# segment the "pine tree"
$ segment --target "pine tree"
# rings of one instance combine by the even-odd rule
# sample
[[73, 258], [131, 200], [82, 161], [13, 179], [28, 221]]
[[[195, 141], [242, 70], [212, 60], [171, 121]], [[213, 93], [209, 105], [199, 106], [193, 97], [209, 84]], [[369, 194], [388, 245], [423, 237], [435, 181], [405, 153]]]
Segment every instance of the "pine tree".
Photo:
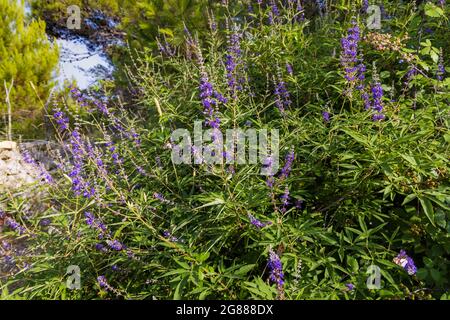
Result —
[[[6, 105], [5, 101], [6, 95], [4, 83], [8, 86], [13, 82], [10, 98], [13, 116], [13, 126], [18, 135], [23, 131], [31, 132], [29, 126], [36, 124], [36, 119], [42, 120], [42, 101], [45, 101], [52, 85], [52, 76], [58, 61], [58, 48], [49, 41], [45, 32], [45, 22], [38, 20], [27, 21], [24, 10], [24, 3], [16, 0], [0, 0], [0, 114], [6, 114]], [[2, 118], [2, 127], [4, 122]]]

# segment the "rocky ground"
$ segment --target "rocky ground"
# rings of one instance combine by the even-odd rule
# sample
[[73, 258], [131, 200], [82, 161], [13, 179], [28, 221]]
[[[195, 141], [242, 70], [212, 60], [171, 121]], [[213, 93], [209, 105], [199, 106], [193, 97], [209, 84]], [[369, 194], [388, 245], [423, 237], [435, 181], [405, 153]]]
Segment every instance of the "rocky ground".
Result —
[[31, 184], [36, 181], [39, 175], [36, 168], [30, 164], [26, 163], [21, 154], [18, 145], [13, 142], [5, 141], [0, 144], [0, 192], [5, 192], [17, 189], [24, 185]]
[[[23, 205], [23, 209], [31, 214], [41, 210], [45, 210], [41, 200], [44, 195], [42, 190], [35, 186], [39, 186], [38, 182], [42, 179], [39, 167], [27, 162], [31, 162], [22, 155], [25, 149], [29, 153], [35, 163], [43, 163], [46, 161], [41, 143], [18, 144], [10, 141], [0, 141], [0, 201], [0, 211], [6, 211], [7, 201], [24, 199], [28, 199]], [[3, 233], [4, 224], [0, 220], [0, 284], [3, 279], [8, 279], [8, 275], [18, 268], [11, 257], [26, 255], [26, 236], [19, 239], [12, 239]]]

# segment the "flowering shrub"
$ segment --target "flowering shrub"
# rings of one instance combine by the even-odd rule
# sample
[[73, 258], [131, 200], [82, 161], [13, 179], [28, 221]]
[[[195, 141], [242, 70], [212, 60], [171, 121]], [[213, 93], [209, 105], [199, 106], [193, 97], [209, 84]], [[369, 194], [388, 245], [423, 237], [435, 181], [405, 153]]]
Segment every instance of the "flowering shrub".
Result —
[[[47, 209], [29, 215], [23, 209], [27, 200], [17, 195], [6, 197], [3, 216], [8, 218], [2, 240], [28, 245], [27, 255], [15, 254], [11, 248], [0, 251], [3, 257], [15, 265], [3, 287], [14, 288], [10, 293], [27, 298], [222, 299], [393, 299], [415, 299], [447, 297], [450, 246], [449, 117], [448, 37], [448, 5], [431, 4], [386, 6], [381, 30], [367, 30], [364, 5], [320, 6], [317, 14], [306, 11], [303, 1], [257, 1], [246, 14], [219, 20], [207, 41], [200, 43], [192, 30], [185, 29], [186, 45], [178, 47], [169, 40], [170, 55], [161, 50], [159, 55], [144, 53], [136, 55], [128, 76], [140, 108], [135, 112], [127, 111], [119, 100], [106, 103], [72, 88], [73, 109], [61, 101], [55, 101], [52, 118], [63, 152], [54, 156], [57, 167], [45, 188]], [[262, 164], [208, 164], [201, 160], [201, 150], [193, 150], [196, 163], [175, 165], [170, 157], [177, 144], [170, 135], [177, 128], [193, 129], [194, 121], [201, 120], [205, 129], [248, 128], [280, 130], [280, 169], [270, 176], [259, 175], [261, 167], [274, 165], [270, 157]], [[66, 270], [72, 264], [80, 267], [81, 287], [70, 291]], [[378, 266], [380, 286], [374, 289], [367, 282], [369, 266]]]

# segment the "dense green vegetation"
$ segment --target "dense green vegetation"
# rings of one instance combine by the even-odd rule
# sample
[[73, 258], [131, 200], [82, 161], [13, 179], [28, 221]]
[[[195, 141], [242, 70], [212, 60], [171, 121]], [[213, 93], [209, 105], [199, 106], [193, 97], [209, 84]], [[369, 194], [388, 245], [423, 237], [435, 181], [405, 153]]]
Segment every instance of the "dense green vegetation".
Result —
[[[215, 4], [218, 24], [207, 23], [198, 31], [193, 27], [185, 27], [175, 11], [198, 16], [201, 11], [193, 1], [138, 1], [139, 5], [124, 14], [123, 24], [131, 23], [127, 32], [143, 43], [148, 34], [164, 33], [157, 52], [150, 45], [128, 56], [130, 64], [123, 67], [133, 99], [125, 102], [113, 97], [107, 103], [94, 95], [71, 88], [71, 99], [56, 100], [50, 117], [55, 127], [55, 138], [63, 148], [62, 156], [54, 157], [59, 169], [41, 174], [44, 192], [38, 205], [22, 195], [3, 195], [0, 201], [5, 205], [0, 217], [6, 221], [1, 254], [10, 262], [8, 277], [2, 278], [3, 298], [87, 299], [448, 299], [450, 240], [450, 139], [449, 128], [450, 97], [448, 17], [450, 6], [437, 2], [384, 4], [380, 30], [368, 29], [365, 1], [333, 1], [321, 9], [307, 1], [262, 1]], [[269, 166], [267, 160], [257, 164], [174, 164], [171, 155], [179, 142], [171, 138], [176, 128], [194, 132], [194, 121], [202, 121], [204, 130], [219, 127], [222, 133], [231, 128], [278, 129], [280, 140], [280, 167], [273, 176], [260, 175], [260, 169]], [[81, 272], [81, 288], [72, 290], [67, 286], [67, 267], [76, 265]], [[366, 284], [372, 265], [380, 269], [380, 286], [374, 289]], [[19, 243], [28, 245], [23, 253], [10, 249]], [[164, 19], [160, 28], [153, 27], [153, 19]], [[157, 15], [155, 7], [173, 15]]]
[[10, 98], [12, 112], [14, 132], [19, 127], [22, 134], [39, 135], [41, 128], [35, 127], [40, 125], [44, 118], [42, 110], [52, 84], [52, 74], [57, 64], [58, 58], [58, 49], [47, 40], [45, 29], [45, 23], [41, 20], [27, 21], [22, 5], [16, 1], [0, 0], [0, 97], [0, 113], [2, 117], [2, 123], [0, 127], [0, 132], [4, 131], [5, 125], [3, 118], [7, 114], [6, 97], [6, 91], [11, 88]]

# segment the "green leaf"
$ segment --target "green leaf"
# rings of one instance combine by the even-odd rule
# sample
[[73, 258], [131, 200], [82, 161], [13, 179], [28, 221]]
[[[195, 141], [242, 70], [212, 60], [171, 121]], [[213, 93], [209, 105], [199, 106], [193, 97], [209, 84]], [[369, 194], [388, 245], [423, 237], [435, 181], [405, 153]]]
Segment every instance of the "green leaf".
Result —
[[205, 261], [209, 258], [210, 254], [209, 252], [203, 252], [205, 253], [201, 253], [198, 257], [198, 260], [200, 263]]
[[172, 30], [167, 28], [161, 28], [160, 27], [159, 32], [169, 36], [172, 37], [174, 37], [174, 34]]
[[434, 269], [430, 269], [431, 277], [437, 282], [441, 282], [442, 280], [442, 274], [437, 270], [433, 268]]
[[417, 271], [416, 275], [419, 280], [425, 280], [428, 276], [428, 270], [425, 268], [419, 268]]
[[240, 276], [245, 275], [251, 270], [255, 267], [255, 264], [251, 264], [243, 266], [237, 270], [234, 274]]
[[411, 164], [414, 166], [417, 166], [417, 162], [415, 158], [413, 156], [405, 155], [402, 154], [401, 156]]
[[439, 59], [439, 56], [436, 52], [432, 51], [431, 50], [430, 55], [432, 59], [435, 63], [438, 63]]
[[222, 199], [216, 199], [214, 200], [213, 201], [203, 205], [196, 208], [195, 208], [196, 210], [207, 207], [212, 206], [223, 204], [226, 202]]
[[357, 261], [354, 257], [350, 256], [347, 256], [347, 265], [349, 265], [351, 267], [352, 271], [356, 273], [359, 269], [359, 266]]
[[181, 300], [180, 289], [181, 285], [183, 281], [180, 281], [177, 286], [174, 294], [174, 300]]
[[444, 12], [442, 9], [430, 2], [427, 2], [425, 6], [425, 14], [428, 16], [433, 17], [437, 17], [444, 16]]
[[205, 299], [210, 292], [209, 290], [204, 290], [204, 292], [203, 290], [199, 296], [199, 300], [205, 300]]
[[419, 196], [419, 200], [423, 209], [425, 214], [430, 221], [433, 225], [433, 226], [437, 226], [435, 224], [435, 220], [433, 207], [431, 202], [428, 198], [421, 196]]
[[446, 217], [446, 215], [444, 211], [438, 208], [436, 211], [435, 217], [435, 221], [437, 225], [443, 228], [445, 228], [447, 224]]
[[369, 144], [368, 140], [365, 137], [354, 131], [346, 129], [341, 130], [343, 131], [357, 141], [362, 144], [366, 146], [370, 145]]
[[382, 79], [387, 78], [391, 77], [390, 76], [390, 72], [388, 71], [382, 71], [381, 73], [380, 71], [380, 76]]
[[448, 134], [444, 134], [444, 140], [448, 143], [450, 143], [450, 134], [446, 133]]
[[406, 196], [403, 202], [402, 201], [402, 206], [408, 203], [416, 198], [418, 196], [415, 194], [411, 194], [407, 196]]

